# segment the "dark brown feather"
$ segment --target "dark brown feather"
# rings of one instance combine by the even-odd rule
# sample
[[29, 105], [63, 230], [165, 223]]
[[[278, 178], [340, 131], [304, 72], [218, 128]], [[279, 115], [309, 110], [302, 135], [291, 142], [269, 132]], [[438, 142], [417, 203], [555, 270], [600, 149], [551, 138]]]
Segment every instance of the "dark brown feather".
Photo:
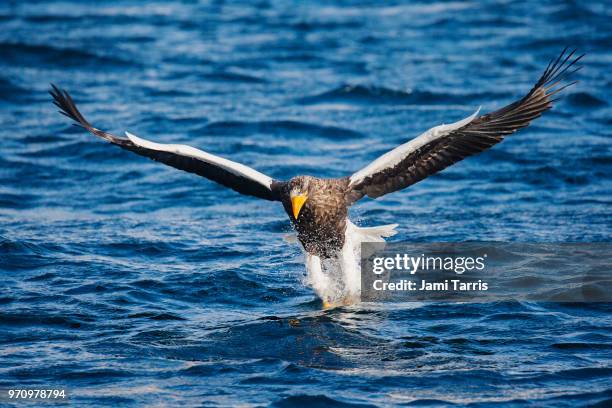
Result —
[[[297, 232], [298, 238], [306, 251], [311, 254], [324, 258], [334, 257], [344, 246], [348, 209], [344, 197], [348, 184], [348, 178], [334, 179], [323, 179], [307, 176], [297, 176], [286, 183], [281, 190], [281, 201]], [[290, 196], [290, 191], [295, 188], [308, 195], [308, 197], [296, 221], [293, 215]]]
[[279, 201], [279, 186], [283, 183], [274, 181], [270, 189], [248, 178], [235, 174], [215, 165], [196, 158], [173, 153], [144, 148], [136, 145], [128, 139], [121, 138], [93, 127], [84, 117], [77, 108], [70, 95], [52, 84], [51, 94], [54, 100], [54, 104], [60, 108], [60, 113], [72, 119], [76, 125], [81, 127], [101, 138], [124, 149], [184, 171], [196, 174], [209, 179], [234, 190], [242, 194], [249, 195], [268, 200]]
[[527, 95], [518, 101], [491, 113], [478, 117], [470, 123], [448, 134], [425, 145], [409, 154], [393, 167], [384, 169], [363, 179], [350, 187], [347, 193], [347, 201], [349, 205], [365, 196], [375, 198], [405, 188], [422, 180], [469, 156], [479, 153], [502, 141], [507, 136], [527, 126], [544, 112], [553, 106], [551, 97], [575, 82], [556, 88], [561, 82], [580, 68], [571, 69], [584, 55], [571, 59], [575, 55], [575, 50], [568, 54], [566, 47], [556, 60], [551, 61], [541, 77]]

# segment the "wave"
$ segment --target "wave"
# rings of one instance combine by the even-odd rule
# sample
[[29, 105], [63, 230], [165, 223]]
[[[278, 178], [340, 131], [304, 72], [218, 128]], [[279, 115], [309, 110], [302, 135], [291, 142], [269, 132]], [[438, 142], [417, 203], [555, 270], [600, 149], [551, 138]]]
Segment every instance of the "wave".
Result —
[[150, 312], [146, 311], [148, 312], [144, 312], [134, 313], [127, 316], [131, 319], [142, 318], [146, 318], [151, 320], [160, 321], [173, 320], [178, 321], [182, 321], [186, 320], [186, 319], [178, 315], [172, 313], [168, 313]]
[[0, 325], [39, 326], [37, 327], [60, 326], [68, 328], [79, 328], [91, 321], [91, 318], [85, 315], [78, 315], [70, 316], [61, 314], [57, 315], [45, 313], [17, 312], [0, 312]]
[[559, 342], [551, 344], [551, 347], [554, 348], [564, 350], [592, 350], [596, 349], [607, 350], [612, 350], [612, 344], [602, 343], [578, 342]]
[[0, 208], [4, 208], [21, 209], [31, 208], [36, 206], [35, 202], [37, 198], [37, 196], [33, 194], [25, 193], [12, 193], [6, 192], [4, 193], [0, 193]]
[[574, 92], [576, 93], [569, 94], [566, 98], [572, 105], [577, 107], [592, 108], [596, 108], [606, 106], [608, 105], [607, 102], [589, 93], [585, 92]]
[[346, 102], [359, 104], [372, 103], [401, 105], [424, 104], [464, 104], [469, 101], [470, 103], [475, 99], [485, 100], [497, 96], [501, 96], [501, 94], [493, 93], [475, 93], [453, 94], [441, 92], [419, 91], [404, 91], [377, 86], [357, 85], [343, 85], [334, 89], [310, 96], [303, 97], [296, 99], [297, 103], [308, 105], [335, 102]]
[[285, 408], [304, 407], [306, 406], [316, 408], [320, 407], [341, 408], [374, 408], [377, 406], [372, 404], [353, 402], [346, 402], [339, 399], [329, 397], [325, 395], [300, 394], [282, 398], [272, 403], [269, 407], [278, 408]]
[[20, 86], [13, 84], [9, 79], [0, 77], [0, 101], [17, 102], [22, 102], [28, 100], [31, 95], [30, 90]]
[[113, 67], [130, 67], [138, 64], [137, 62], [124, 60], [115, 56], [106, 55], [102, 55], [76, 48], [63, 48], [46, 44], [31, 44], [20, 42], [5, 42], [0, 42], [0, 49], [2, 49], [3, 59], [8, 62], [22, 66], [56, 66], [60, 64], [64, 67], [82, 67], [86, 66], [99, 68], [100, 66]]
[[209, 134], [222, 135], [240, 135], [245, 136], [255, 134], [269, 134], [279, 136], [310, 136], [336, 139], [357, 138], [363, 137], [363, 134], [354, 130], [333, 126], [320, 125], [292, 120], [276, 120], [274, 121], [258, 121], [254, 122], [230, 121], [213, 122], [206, 125], [202, 130]]
[[209, 73], [202, 75], [202, 78], [211, 81], [227, 82], [260, 84], [267, 83], [268, 81], [262, 78], [257, 77], [249, 75], [231, 72], [225, 71], [219, 71], [215, 72]]
[[519, 182], [537, 186], [552, 186], [560, 184], [573, 185], [579, 186], [584, 185], [588, 185], [596, 174], [589, 174], [588, 172], [578, 173], [575, 167], [555, 167], [550, 165], [536, 166], [525, 166], [521, 171], [521, 178], [517, 179], [516, 174], [510, 174], [505, 171], [492, 171], [490, 174], [492, 181], [499, 184], [518, 181]]
[[24, 21], [39, 24], [51, 23], [76, 24], [86, 22], [99, 25], [103, 24], [114, 25], [121, 25], [134, 24], [146, 22], [147, 16], [145, 15], [109, 14], [78, 13], [80, 14], [31, 14], [19, 17]]

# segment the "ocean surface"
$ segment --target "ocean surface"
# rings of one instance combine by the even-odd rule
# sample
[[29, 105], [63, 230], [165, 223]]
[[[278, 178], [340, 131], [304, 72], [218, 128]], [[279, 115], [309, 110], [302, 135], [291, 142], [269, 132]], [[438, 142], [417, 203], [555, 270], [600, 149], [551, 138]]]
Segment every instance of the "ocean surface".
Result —
[[394, 242], [609, 242], [612, 232], [612, 8], [607, 1], [403, 2], [243, 1], [239, 2], [33, 1], [0, 3], [0, 388], [65, 388], [74, 406], [273, 406], [277, 407], [462, 406], [610, 406], [612, 402], [612, 305], [608, 303], [546, 303], [515, 301], [488, 303], [365, 303], [326, 311], [304, 282], [305, 270], [299, 246], [284, 241], [291, 228], [280, 205], [242, 196], [208, 181], [117, 149], [72, 126], [54, 107], [47, 92], [51, 81], [69, 90], [86, 117], [97, 127], [119, 134], [126, 130], [156, 142], [189, 144], [251, 166], [280, 180], [299, 174], [334, 177], [352, 174], [382, 153], [432, 127], [462, 119], [481, 106], [485, 113], [521, 97], [567, 44], [587, 53], [576, 85], [542, 118], [486, 153], [467, 160], [404, 191], [353, 206], [351, 217], [360, 226], [400, 223]]

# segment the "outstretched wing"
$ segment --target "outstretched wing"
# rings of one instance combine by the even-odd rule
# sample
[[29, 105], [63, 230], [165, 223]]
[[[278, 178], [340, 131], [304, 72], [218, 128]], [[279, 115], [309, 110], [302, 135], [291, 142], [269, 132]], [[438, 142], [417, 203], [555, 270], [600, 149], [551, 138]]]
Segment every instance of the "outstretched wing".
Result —
[[405, 188], [422, 180], [469, 156], [479, 153], [502, 141], [505, 137], [528, 125], [533, 120], [552, 107], [554, 100], [550, 97], [576, 82], [559, 86], [565, 78], [577, 71], [580, 67], [570, 70], [584, 55], [572, 59], [576, 50], [566, 55], [567, 47], [557, 58], [551, 61], [541, 77], [527, 95], [518, 101], [491, 113], [477, 117], [479, 110], [467, 118], [453, 124], [434, 127], [416, 138], [383, 155], [367, 166], [350, 177], [347, 200], [350, 205], [364, 196], [375, 198]]
[[118, 137], [95, 128], [82, 116], [69, 94], [52, 84], [52, 89], [50, 93], [54, 99], [54, 104], [61, 109], [60, 113], [75, 121], [75, 125], [82, 127], [97, 136], [122, 148], [182, 170], [202, 176], [234, 190], [242, 194], [249, 195], [268, 200], [279, 200], [278, 189], [279, 182], [247, 166], [211, 154], [189, 146], [176, 144], [161, 144], [148, 141], [126, 132], [127, 139]]

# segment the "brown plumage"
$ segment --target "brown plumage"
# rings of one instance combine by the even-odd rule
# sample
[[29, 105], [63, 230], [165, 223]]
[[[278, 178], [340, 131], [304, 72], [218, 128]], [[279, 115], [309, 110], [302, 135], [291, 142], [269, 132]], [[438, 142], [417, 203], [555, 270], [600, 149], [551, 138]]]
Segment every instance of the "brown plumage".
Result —
[[[298, 234], [298, 238], [308, 253], [322, 257], [331, 257], [340, 250], [344, 244], [348, 207], [345, 196], [348, 188], [348, 178], [332, 179], [323, 179], [307, 176], [298, 176], [286, 183], [280, 184], [281, 188], [280, 199]], [[301, 210], [297, 219], [293, 216], [290, 195], [292, 190], [306, 194], [308, 198]]]
[[60, 113], [75, 121], [75, 125], [83, 128], [95, 135], [121, 148], [181, 170], [202, 176], [234, 190], [242, 194], [249, 195], [268, 200], [278, 200], [278, 196], [269, 188], [253, 182], [247, 178], [233, 173], [217, 165], [187, 155], [175, 154], [171, 152], [155, 150], [136, 145], [131, 140], [119, 137], [93, 127], [79, 111], [68, 92], [60, 89], [53, 84], [50, 93], [54, 99], [53, 103], [60, 108]]
[[[182, 170], [203, 176], [241, 193], [273, 201], [280, 201], [296, 229], [300, 242], [309, 254], [323, 258], [334, 257], [344, 246], [348, 219], [348, 207], [364, 196], [375, 198], [407, 187], [467, 157], [486, 150], [509, 135], [524, 127], [551, 107], [554, 101], [551, 97], [573, 83], [558, 87], [562, 80], [579, 69], [570, 70], [583, 56], [572, 59], [576, 51], [567, 54], [565, 49], [559, 57], [551, 62], [533, 88], [523, 98], [497, 111], [468, 120], [465, 124], [432, 129], [421, 136], [381, 157], [371, 165], [349, 177], [334, 179], [323, 179], [307, 176], [299, 176], [286, 181], [274, 180], [250, 168], [184, 145], [164, 145], [150, 142], [129, 134], [127, 140], [94, 128], [80, 113], [69, 94], [52, 85], [51, 95], [62, 113], [93, 134], [122, 148]], [[296, 196], [302, 200], [296, 209]]]
[[405, 188], [422, 180], [467, 157], [481, 152], [500, 142], [507, 136], [527, 126], [544, 112], [552, 107], [553, 96], [575, 82], [554, 89], [563, 79], [579, 70], [581, 66], [569, 71], [585, 54], [570, 61], [576, 50], [566, 55], [567, 47], [556, 60], [551, 61], [543, 74], [528, 94], [518, 101], [491, 113], [480, 116], [464, 126], [426, 144], [407, 155], [397, 164], [370, 175], [361, 181], [351, 184], [350, 201], [354, 202], [366, 195], [375, 198]]

